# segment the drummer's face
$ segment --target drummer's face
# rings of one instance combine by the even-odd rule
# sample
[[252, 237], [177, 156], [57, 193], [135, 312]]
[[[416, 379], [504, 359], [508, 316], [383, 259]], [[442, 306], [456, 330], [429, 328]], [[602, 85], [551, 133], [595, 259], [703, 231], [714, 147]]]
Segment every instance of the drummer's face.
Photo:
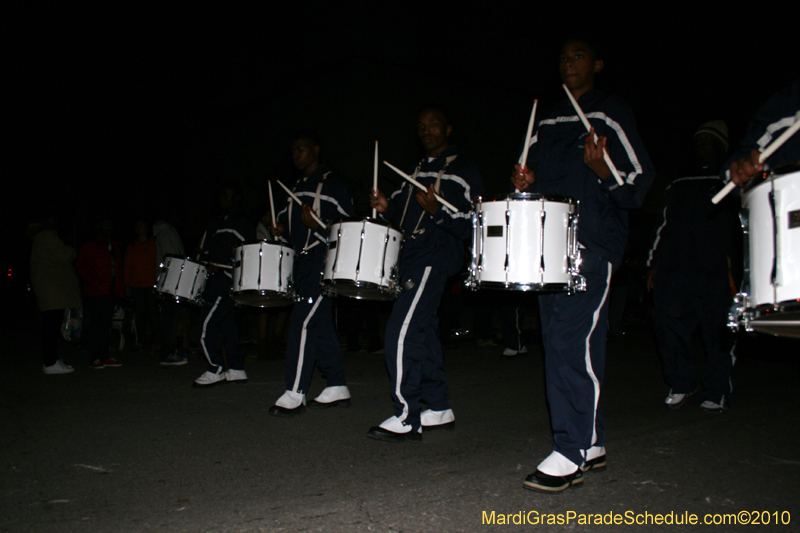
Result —
[[579, 41], [570, 41], [565, 44], [559, 59], [559, 70], [562, 81], [576, 98], [593, 88], [594, 75], [602, 70], [604, 61], [595, 59], [595, 54], [586, 43]]
[[417, 129], [420, 140], [424, 148], [430, 157], [436, 156], [442, 151], [449, 147], [449, 137], [453, 128], [447, 124], [447, 120], [441, 112], [437, 110], [425, 110], [419, 114]]
[[313, 146], [311, 142], [305, 139], [294, 140], [291, 146], [292, 154], [292, 158], [295, 165], [299, 170], [304, 171], [313, 165], [317, 161], [319, 150], [319, 146]]

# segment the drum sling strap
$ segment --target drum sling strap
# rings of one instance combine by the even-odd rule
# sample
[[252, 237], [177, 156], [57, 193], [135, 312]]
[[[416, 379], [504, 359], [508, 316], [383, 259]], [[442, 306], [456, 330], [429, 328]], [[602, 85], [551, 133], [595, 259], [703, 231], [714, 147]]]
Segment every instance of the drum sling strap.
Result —
[[[446, 158], [443, 166], [440, 170], [438, 174], [434, 189], [438, 195], [440, 191], [441, 181], [442, 177], [450, 163], [456, 159], [458, 155], [453, 155]], [[400, 228], [402, 229], [404, 220], [406, 215], [410, 200], [412, 196], [415, 192], [414, 187], [409, 184], [409, 193], [400, 222]], [[426, 212], [423, 210], [412, 233], [412, 235], [420, 233], [419, 226]], [[422, 165], [418, 165], [414, 171], [413, 178], [416, 180]]]

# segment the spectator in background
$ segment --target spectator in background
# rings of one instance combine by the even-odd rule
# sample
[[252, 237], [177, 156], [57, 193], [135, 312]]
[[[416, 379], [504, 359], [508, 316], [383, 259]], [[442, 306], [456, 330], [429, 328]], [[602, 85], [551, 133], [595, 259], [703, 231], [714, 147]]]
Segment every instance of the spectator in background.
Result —
[[84, 327], [86, 346], [89, 353], [92, 368], [99, 369], [122, 366], [117, 360], [109, 356], [110, 332], [113, 314], [117, 299], [124, 297], [121, 244], [112, 239], [113, 223], [109, 218], [103, 216], [95, 226], [96, 235], [94, 239], [84, 244], [79, 250], [76, 265], [78, 275], [83, 283]]
[[42, 223], [31, 228], [34, 233], [31, 254], [31, 283], [41, 315], [41, 330], [43, 370], [45, 374], [64, 374], [74, 372], [73, 367], [64, 363], [58, 356], [58, 348], [61, 326], [64, 316], [64, 309], [81, 307], [80, 288], [73, 263], [76, 257], [76, 249], [67, 245], [60, 239], [56, 230], [57, 221], [55, 216], [51, 215]]
[[126, 297], [132, 301], [133, 305], [136, 330], [136, 338], [139, 349], [143, 349], [151, 344], [155, 335], [156, 313], [153, 289], [156, 277], [156, 241], [150, 234], [149, 227], [145, 220], [140, 219], [136, 221], [134, 228], [136, 237], [133, 243], [129, 245], [125, 253], [124, 278]]

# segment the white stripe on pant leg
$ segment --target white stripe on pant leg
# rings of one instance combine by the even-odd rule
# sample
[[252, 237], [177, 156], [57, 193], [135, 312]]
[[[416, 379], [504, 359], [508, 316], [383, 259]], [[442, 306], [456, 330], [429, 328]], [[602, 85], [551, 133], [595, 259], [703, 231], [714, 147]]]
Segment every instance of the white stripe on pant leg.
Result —
[[404, 340], [414, 311], [423, 292], [431, 270], [429, 265], [425, 270], [420, 285], [404, 320], [399, 335], [396, 362], [396, 384], [395, 391], [396, 395], [403, 406], [403, 412], [400, 418], [401, 422], [405, 420], [409, 413], [409, 406], [401, 393], [401, 385], [403, 377], [403, 358]]
[[206, 334], [207, 326], [219, 303], [222, 297], [217, 297], [213, 306], [203, 323], [200, 340], [203, 351], [210, 365], [217, 367], [219, 365], [214, 364], [211, 359], [205, 344], [205, 338]]
[[301, 334], [298, 362], [296, 370], [296, 378], [292, 388], [292, 392], [298, 392], [299, 383], [300, 383], [301, 376], [305, 353], [305, 348], [307, 333], [307, 326], [318, 307], [323, 297], [318, 295], [317, 299], [303, 323]]
[[597, 440], [596, 427], [596, 417], [600, 393], [600, 384], [593, 370], [591, 360], [590, 341], [599, 319], [600, 312], [608, 296], [612, 271], [612, 265], [608, 262], [608, 272], [605, 291], [599, 305], [593, 314], [592, 326], [589, 333], [586, 338], [585, 359], [587, 372], [592, 380], [594, 387], [594, 405], [592, 425], [592, 440], [591, 445], [595, 444]]

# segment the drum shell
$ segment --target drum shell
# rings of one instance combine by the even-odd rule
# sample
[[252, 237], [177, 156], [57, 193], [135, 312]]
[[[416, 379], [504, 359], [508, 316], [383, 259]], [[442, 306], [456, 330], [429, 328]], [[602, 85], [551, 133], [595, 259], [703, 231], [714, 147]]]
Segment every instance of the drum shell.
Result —
[[328, 247], [322, 280], [327, 293], [366, 299], [393, 299], [397, 293], [397, 267], [402, 245], [402, 232], [387, 223], [371, 219], [341, 219], [329, 225]]
[[234, 249], [234, 265], [231, 290], [232, 298], [240, 304], [259, 307], [267, 307], [291, 304], [294, 298], [293, 281], [293, 273], [295, 254], [294, 248], [284, 244], [272, 243], [267, 241], [260, 241], [251, 243], [246, 243]]
[[207, 270], [205, 266], [191, 259], [173, 255], [166, 255], [160, 267], [160, 271], [155, 286], [155, 290], [160, 297], [173, 298], [179, 302], [186, 302], [198, 305], [202, 305], [202, 296], [207, 278]]
[[572, 198], [522, 193], [496, 197], [492, 202], [479, 201], [475, 203], [473, 226], [473, 250], [474, 260], [473, 283], [479, 288], [495, 288], [528, 291], [572, 291], [574, 270], [571, 256], [574, 252], [577, 220], [577, 205]]
[[[776, 304], [800, 298], [800, 216], [800, 172], [794, 172], [789, 174], [774, 176], [752, 188], [744, 196], [744, 204], [747, 227], [749, 274], [750, 291], [748, 297], [749, 305], [754, 306], [769, 304]], [[770, 198], [771, 192], [774, 198], [774, 217]], [[773, 267], [775, 271], [775, 283], [772, 282]]]

